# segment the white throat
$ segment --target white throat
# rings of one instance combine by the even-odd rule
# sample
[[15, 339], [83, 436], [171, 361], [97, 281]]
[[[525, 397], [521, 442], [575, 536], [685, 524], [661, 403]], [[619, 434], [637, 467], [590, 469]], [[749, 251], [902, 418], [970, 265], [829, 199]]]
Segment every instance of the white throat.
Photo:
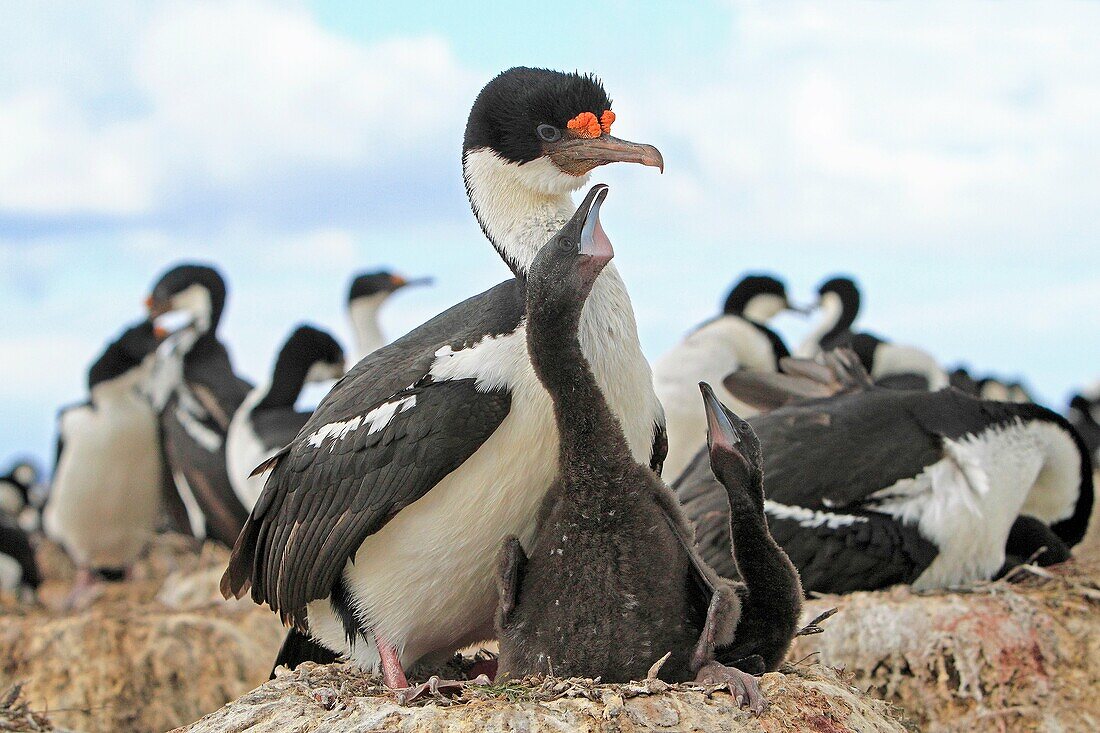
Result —
[[356, 360], [361, 359], [386, 343], [379, 319], [379, 312], [382, 305], [391, 294], [387, 292], [379, 292], [373, 294], [359, 297], [351, 301], [348, 306], [348, 315], [353, 327], [356, 349]]
[[786, 301], [780, 296], [768, 293], [757, 295], [749, 299], [743, 311], [743, 317], [758, 324], [766, 324], [786, 307]]
[[181, 311], [190, 314], [193, 327], [200, 335], [208, 333], [212, 329], [213, 307], [210, 293], [204, 286], [193, 284], [173, 296], [171, 300], [172, 311]]
[[843, 314], [843, 305], [839, 296], [833, 292], [828, 292], [822, 297], [819, 310], [823, 315], [818, 323], [808, 335], [799, 347], [797, 355], [803, 357], [813, 357], [821, 350], [820, 345], [821, 339], [827, 334], [834, 329], [839, 322]]
[[510, 265], [521, 271], [526, 271], [542, 245], [568, 221], [576, 209], [570, 194], [588, 183], [588, 176], [579, 177], [565, 174], [546, 158], [540, 158], [522, 165], [505, 161], [492, 151], [482, 149], [466, 152], [463, 166], [468, 195], [475, 215], [493, 244]]

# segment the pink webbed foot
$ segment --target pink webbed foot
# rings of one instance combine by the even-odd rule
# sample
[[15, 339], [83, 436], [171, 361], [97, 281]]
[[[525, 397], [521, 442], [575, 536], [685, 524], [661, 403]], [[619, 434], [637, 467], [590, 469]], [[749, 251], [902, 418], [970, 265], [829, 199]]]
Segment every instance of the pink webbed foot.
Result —
[[483, 674], [468, 682], [444, 679], [434, 675], [425, 682], [396, 692], [398, 704], [406, 705], [425, 697], [440, 695], [447, 697], [459, 696], [467, 685], [489, 685], [491, 680]]
[[767, 702], [759, 687], [759, 680], [755, 677], [734, 667], [728, 667], [717, 662], [711, 662], [701, 668], [696, 676], [696, 682], [706, 685], [720, 685], [727, 688], [736, 701], [739, 707], [746, 707], [755, 714], [759, 715], [767, 708]]

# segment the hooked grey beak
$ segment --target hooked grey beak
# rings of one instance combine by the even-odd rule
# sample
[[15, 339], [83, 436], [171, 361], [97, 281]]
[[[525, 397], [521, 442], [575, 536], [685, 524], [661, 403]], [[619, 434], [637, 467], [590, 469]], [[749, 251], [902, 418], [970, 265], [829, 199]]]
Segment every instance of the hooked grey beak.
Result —
[[618, 162], [635, 163], [658, 168], [663, 174], [664, 163], [663, 157], [659, 150], [652, 145], [635, 143], [606, 134], [592, 139], [576, 138], [568, 138], [552, 145], [550, 156], [558, 167], [575, 175], [584, 175], [599, 166]]

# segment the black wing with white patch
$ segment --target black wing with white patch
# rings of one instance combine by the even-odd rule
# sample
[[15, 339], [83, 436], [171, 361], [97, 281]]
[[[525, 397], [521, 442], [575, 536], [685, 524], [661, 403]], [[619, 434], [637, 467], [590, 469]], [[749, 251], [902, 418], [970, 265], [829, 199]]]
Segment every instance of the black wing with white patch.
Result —
[[915, 526], [902, 524], [892, 517], [874, 512], [855, 511], [851, 514], [848, 523], [832, 526], [768, 516], [769, 530], [798, 570], [805, 591], [823, 593], [842, 593], [883, 588], [894, 584], [914, 582], [939, 554], [937, 547], [921, 535]]
[[[868, 511], [855, 510], [843, 515], [810, 515], [802, 519], [778, 517], [771, 513], [767, 514], [769, 530], [800, 573], [804, 590], [825, 593], [838, 593], [879, 588], [898, 583], [912, 583], [937, 556], [937, 548], [919, 534], [915, 526], [904, 526], [892, 517]], [[740, 579], [731, 549], [728, 496], [712, 473], [704, 450], [692, 462], [676, 486], [678, 497], [695, 526], [696, 542], [700, 555], [723, 578]]]
[[[908, 393], [882, 389], [870, 389], [787, 407], [748, 420], [760, 439], [765, 465], [767, 498], [783, 503], [819, 510], [860, 505], [872, 494], [905, 478], [912, 478], [942, 458], [942, 438], [913, 416], [913, 405]], [[934, 396], [928, 393], [917, 393], [923, 399]]]
[[271, 462], [271, 475], [237, 543], [222, 583], [223, 593], [241, 594], [251, 583], [253, 599], [269, 606], [302, 629], [306, 603], [329, 596], [348, 559], [352, 558], [364, 540], [467, 460], [499, 426], [510, 410], [511, 394], [505, 390], [481, 390], [471, 377], [435, 381], [429, 373], [441, 350], [457, 353], [485, 339], [515, 331], [524, 311], [522, 285], [514, 279], [463, 302], [362, 361], [331, 390], [294, 441]]

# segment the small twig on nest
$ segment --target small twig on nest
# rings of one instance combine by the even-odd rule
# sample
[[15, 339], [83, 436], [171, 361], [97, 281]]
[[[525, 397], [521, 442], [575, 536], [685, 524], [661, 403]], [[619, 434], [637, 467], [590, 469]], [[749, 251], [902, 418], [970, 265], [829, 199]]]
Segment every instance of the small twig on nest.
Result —
[[796, 636], [805, 636], [823, 633], [825, 629], [820, 626], [821, 623], [836, 614], [840, 609], [835, 607], [825, 611], [817, 616], [807, 625], [797, 632]]
[[647, 672], [646, 679], [649, 680], [657, 679], [658, 674], [660, 670], [670, 657], [671, 655], [671, 651], [669, 651], [652, 665]]
[[1024, 575], [1029, 574], [1049, 580], [1059, 580], [1058, 576], [1040, 567], [1030, 564], [1022, 564], [1013, 568], [1006, 573], [1001, 580], [1010, 583], [1014, 582]]
[[790, 666], [795, 667], [807, 662], [810, 658], [821, 654], [820, 650], [818, 650], [810, 653], [795, 662]]
[[0, 709], [8, 709], [12, 707], [22, 692], [22, 682], [15, 682], [4, 694], [2, 698], [0, 698]]
[[1039, 557], [1048, 551], [1048, 547], [1042, 546], [1039, 548], [1028, 557], [1026, 563], [1030, 565], [1035, 564]]

